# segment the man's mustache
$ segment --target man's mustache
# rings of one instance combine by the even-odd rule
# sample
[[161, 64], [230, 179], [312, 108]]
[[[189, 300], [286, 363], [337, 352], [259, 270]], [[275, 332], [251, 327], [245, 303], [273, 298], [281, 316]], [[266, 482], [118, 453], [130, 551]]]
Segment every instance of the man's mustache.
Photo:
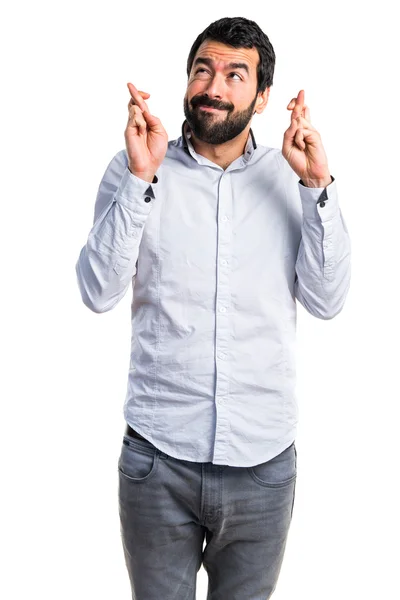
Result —
[[204, 106], [208, 106], [217, 109], [222, 110], [233, 111], [234, 107], [232, 104], [228, 104], [214, 100], [213, 100], [206, 96], [195, 96], [190, 102], [194, 109], [201, 105]]

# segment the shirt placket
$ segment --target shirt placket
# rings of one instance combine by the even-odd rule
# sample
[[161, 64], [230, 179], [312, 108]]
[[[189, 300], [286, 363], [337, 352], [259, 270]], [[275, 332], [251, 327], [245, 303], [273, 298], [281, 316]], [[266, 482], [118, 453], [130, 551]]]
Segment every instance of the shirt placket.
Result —
[[217, 245], [216, 286], [216, 335], [215, 350], [216, 372], [215, 400], [216, 410], [216, 427], [213, 460], [222, 463], [227, 460], [228, 456], [230, 424], [229, 417], [230, 350], [232, 305], [230, 276], [231, 268], [232, 222], [232, 199], [231, 178], [229, 173], [225, 172], [220, 177], [218, 189]]

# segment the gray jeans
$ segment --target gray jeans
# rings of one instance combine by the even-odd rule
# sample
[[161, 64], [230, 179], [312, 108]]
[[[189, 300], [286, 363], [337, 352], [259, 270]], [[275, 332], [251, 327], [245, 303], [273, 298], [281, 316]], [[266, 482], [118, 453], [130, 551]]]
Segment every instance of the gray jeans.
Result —
[[279, 455], [268, 461], [253, 467], [231, 467], [176, 459], [162, 452], [148, 441], [132, 437], [126, 430], [118, 463], [119, 481], [119, 511], [123, 549], [131, 586], [133, 600], [195, 600], [197, 574], [202, 564], [208, 576], [208, 600], [268, 600], [275, 589], [280, 571], [293, 510], [297, 469], [297, 454], [294, 442]]

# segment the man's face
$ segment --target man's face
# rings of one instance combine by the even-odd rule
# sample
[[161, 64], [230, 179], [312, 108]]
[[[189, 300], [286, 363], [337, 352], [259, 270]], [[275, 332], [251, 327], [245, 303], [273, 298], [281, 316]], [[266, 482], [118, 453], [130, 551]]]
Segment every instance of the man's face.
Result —
[[265, 107], [268, 98], [269, 88], [264, 92], [257, 94], [257, 68], [259, 57], [257, 48], [234, 48], [213, 40], [206, 40], [199, 48], [194, 58], [184, 99], [184, 111], [186, 119], [193, 133], [198, 139], [211, 144], [222, 144], [232, 139], [241, 133], [251, 121], [254, 111], [261, 112]]

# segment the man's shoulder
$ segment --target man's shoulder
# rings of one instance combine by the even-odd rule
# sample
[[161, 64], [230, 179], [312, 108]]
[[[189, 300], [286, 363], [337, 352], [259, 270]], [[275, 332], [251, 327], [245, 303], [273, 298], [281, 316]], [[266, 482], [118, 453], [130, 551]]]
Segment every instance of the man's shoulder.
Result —
[[259, 156], [264, 156], [269, 155], [269, 157], [277, 156], [278, 155], [282, 155], [282, 150], [279, 148], [273, 146], [269, 146], [264, 144], [259, 144], [257, 141], [257, 145], [255, 151], [256, 152], [258, 151]]
[[269, 170], [274, 168], [281, 171], [284, 166], [285, 161], [281, 149], [277, 147], [264, 144], [257, 143], [256, 147], [250, 160], [249, 166], [253, 164], [255, 168], [260, 168]]

